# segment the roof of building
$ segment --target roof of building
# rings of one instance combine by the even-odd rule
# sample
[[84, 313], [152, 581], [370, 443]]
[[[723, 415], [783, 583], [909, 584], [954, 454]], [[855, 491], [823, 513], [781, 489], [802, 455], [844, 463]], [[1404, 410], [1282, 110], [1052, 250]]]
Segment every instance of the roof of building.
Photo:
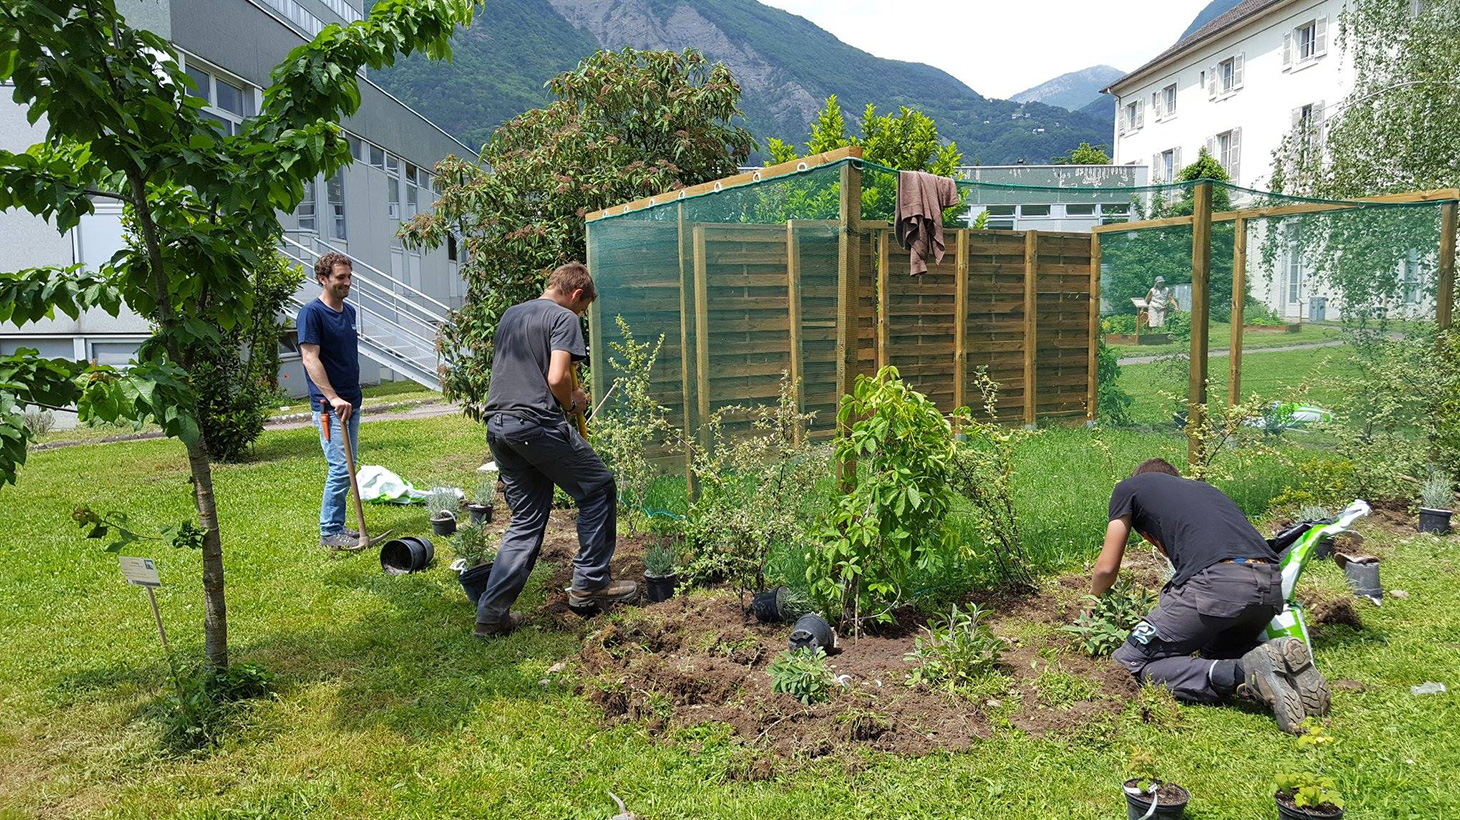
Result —
[[1292, 1], [1293, 0], [1244, 0], [1227, 12], [1218, 16], [1154, 58], [1110, 85], [1103, 91], [1108, 92], [1117, 87], [1159, 65], [1191, 47], [1211, 39], [1236, 27], [1248, 19], [1273, 7]]

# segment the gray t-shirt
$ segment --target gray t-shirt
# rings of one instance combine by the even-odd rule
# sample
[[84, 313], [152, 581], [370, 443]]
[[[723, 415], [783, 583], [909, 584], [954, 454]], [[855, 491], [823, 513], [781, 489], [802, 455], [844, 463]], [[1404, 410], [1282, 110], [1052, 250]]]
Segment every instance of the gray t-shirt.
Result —
[[565, 421], [565, 414], [550, 390], [547, 380], [552, 350], [570, 352], [574, 363], [587, 357], [579, 316], [545, 297], [510, 307], [501, 317], [496, 334], [488, 397], [485, 407], [486, 414], [507, 413], [546, 425], [556, 425]]

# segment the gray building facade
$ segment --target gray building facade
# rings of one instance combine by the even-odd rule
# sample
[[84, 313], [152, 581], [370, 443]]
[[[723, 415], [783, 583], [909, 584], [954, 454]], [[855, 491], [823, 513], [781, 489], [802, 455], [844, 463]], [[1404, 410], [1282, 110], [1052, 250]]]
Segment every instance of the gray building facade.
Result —
[[[428, 252], [406, 250], [396, 235], [401, 222], [430, 209], [433, 199], [431, 168], [448, 155], [471, 157], [477, 153], [362, 76], [360, 111], [342, 123], [355, 161], [332, 177], [315, 179], [295, 213], [279, 215], [286, 233], [285, 254], [306, 267], [321, 253], [336, 249], [356, 260], [357, 287], [351, 297], [361, 315], [362, 342], [362, 379], [405, 377], [428, 382], [434, 369], [428, 361], [405, 362], [433, 355], [423, 340], [434, 337], [434, 323], [462, 303], [465, 290], [458, 272], [456, 243]], [[131, 25], [155, 31], [173, 43], [181, 66], [197, 83], [208, 114], [227, 132], [257, 112], [271, 70], [292, 50], [330, 24], [360, 20], [366, 0], [119, 0], [118, 7]], [[98, 200], [96, 212], [67, 234], [21, 211], [0, 212], [0, 271], [50, 265], [95, 264], [109, 258], [123, 244], [120, 207]], [[150, 332], [145, 319], [125, 311], [118, 318], [91, 311], [74, 320], [65, 317], [21, 327], [0, 323], [0, 354], [31, 346], [47, 356], [94, 360], [101, 364], [124, 365]], [[42, 139], [44, 124], [28, 125], [25, 110], [0, 91], [0, 147], [19, 152]], [[296, 355], [284, 354], [281, 387], [302, 394], [304, 381]], [[310, 275], [296, 296], [300, 301], [314, 298], [318, 290]]]

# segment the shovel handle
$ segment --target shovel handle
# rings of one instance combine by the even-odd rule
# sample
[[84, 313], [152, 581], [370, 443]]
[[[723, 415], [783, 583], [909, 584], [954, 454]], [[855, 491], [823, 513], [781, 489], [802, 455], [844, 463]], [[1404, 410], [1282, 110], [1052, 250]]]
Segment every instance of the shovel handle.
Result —
[[357, 519], [357, 524], [359, 531], [359, 546], [364, 547], [369, 546], [371, 542], [368, 537], [358, 483], [351, 441], [347, 422], [342, 419], [342, 442], [348, 468], [349, 478]]

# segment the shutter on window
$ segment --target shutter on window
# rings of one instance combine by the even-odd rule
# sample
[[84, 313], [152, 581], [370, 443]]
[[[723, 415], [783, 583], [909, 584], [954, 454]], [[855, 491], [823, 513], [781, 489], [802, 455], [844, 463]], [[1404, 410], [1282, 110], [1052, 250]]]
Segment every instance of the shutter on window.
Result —
[[1145, 117], [1145, 100], [1143, 99], [1137, 101], [1135, 128], [1139, 129], [1144, 127]]
[[1179, 175], [1182, 169], [1184, 168], [1182, 160], [1182, 150], [1179, 146], [1173, 149], [1174, 158], [1173, 163], [1175, 174]]
[[1302, 106], [1291, 109], [1291, 128], [1293, 132], [1297, 132], [1302, 122]]
[[1240, 177], [1241, 143], [1242, 130], [1240, 127], [1232, 130], [1230, 138], [1230, 168], [1227, 169], [1231, 178], [1232, 184], [1240, 184]]
[[1209, 96], [1214, 99], [1218, 95], [1219, 82], [1217, 72], [1218, 68], [1215, 64], [1209, 68], [1207, 75]]
[[1116, 120], [1118, 136], [1123, 136], [1128, 133], [1127, 124], [1127, 109], [1123, 104], [1118, 108]]
[[1314, 40], [1313, 57], [1320, 57], [1326, 54], [1328, 37], [1327, 31], [1328, 25], [1328, 19], [1326, 15], [1316, 19], [1314, 29]]
[[1293, 36], [1291, 32], [1284, 34], [1283, 40], [1282, 65], [1284, 70], [1288, 70], [1292, 68]]
[[1161, 160], [1162, 158], [1162, 153], [1157, 153], [1152, 156], [1150, 175], [1150, 180], [1152, 184], [1159, 184], [1165, 182], [1164, 175], [1164, 167]]
[[1242, 88], [1244, 83], [1244, 72], [1245, 54], [1239, 53], [1233, 58], [1233, 90]]
[[1312, 113], [1311, 134], [1315, 145], [1319, 144], [1323, 141], [1325, 118], [1325, 104], [1322, 100], [1313, 105]]
[[1152, 100], [1151, 98], [1153, 116], [1158, 120], [1163, 116], [1162, 100], [1161, 97], [1162, 92], [1158, 91], [1152, 94]]

